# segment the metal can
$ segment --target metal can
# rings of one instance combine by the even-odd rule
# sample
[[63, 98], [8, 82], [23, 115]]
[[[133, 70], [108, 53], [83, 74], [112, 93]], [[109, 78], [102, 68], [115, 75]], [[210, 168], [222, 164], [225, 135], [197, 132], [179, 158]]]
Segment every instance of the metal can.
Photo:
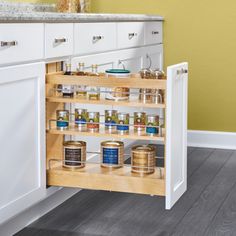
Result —
[[81, 130], [85, 129], [86, 127], [86, 123], [87, 109], [83, 109], [77, 108], [79, 109], [75, 109], [75, 125]]
[[146, 119], [146, 113], [144, 112], [134, 112], [134, 131], [137, 132], [145, 131]]
[[67, 110], [57, 110], [56, 113], [57, 123], [56, 121], [57, 125], [57, 129], [63, 130], [68, 128], [69, 126], [69, 111]]
[[156, 126], [159, 126], [159, 116], [157, 115], [147, 115], [146, 124], [146, 133], [149, 135], [155, 135], [159, 133], [159, 127]]
[[116, 128], [117, 120], [117, 110], [105, 110], [105, 129], [114, 130]]
[[90, 131], [98, 131], [99, 129], [100, 113], [98, 112], [87, 112], [87, 129]]
[[101, 166], [104, 167], [118, 168], [123, 166], [124, 160], [124, 143], [120, 141], [105, 141], [101, 143]]
[[140, 174], [141, 175], [149, 174], [154, 173], [155, 169], [155, 150], [154, 146], [148, 145], [139, 145], [132, 147], [131, 164], [131, 172]]
[[117, 131], [122, 134], [122, 133], [126, 133], [129, 132], [129, 113], [118, 113]]
[[63, 166], [69, 168], [81, 168], [85, 167], [86, 155], [86, 142], [80, 141], [67, 141], [63, 143], [64, 151], [64, 157]]

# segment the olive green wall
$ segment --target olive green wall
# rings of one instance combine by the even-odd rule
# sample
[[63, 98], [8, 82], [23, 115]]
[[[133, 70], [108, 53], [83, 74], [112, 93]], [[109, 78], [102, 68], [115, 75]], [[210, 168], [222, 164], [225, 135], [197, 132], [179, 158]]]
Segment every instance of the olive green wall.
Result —
[[236, 0], [230, 0], [225, 1], [219, 0], [147, 0], [143, 1], [139, 0], [121, 0], [117, 1], [107, 0], [93, 0], [92, 8], [93, 12], [131, 13], [159, 14], [165, 17], [164, 30], [164, 34], [165, 66], [183, 61], [189, 61], [189, 124], [187, 128], [197, 130], [232, 131], [236, 133], [236, 32], [235, 28], [236, 22]]
[[[235, 28], [236, 22], [236, 0], [230, 0], [225, 1], [219, 0], [147, 0], [143, 1], [139, 0], [92, 0], [92, 12], [119, 13], [134, 13], [157, 14], [164, 16], [165, 20], [164, 26], [165, 66], [183, 61], [189, 61], [189, 129], [202, 130], [229, 131], [236, 132], [236, 38], [236, 32]], [[22, 0], [26, 2], [55, 2], [55, 0]]]

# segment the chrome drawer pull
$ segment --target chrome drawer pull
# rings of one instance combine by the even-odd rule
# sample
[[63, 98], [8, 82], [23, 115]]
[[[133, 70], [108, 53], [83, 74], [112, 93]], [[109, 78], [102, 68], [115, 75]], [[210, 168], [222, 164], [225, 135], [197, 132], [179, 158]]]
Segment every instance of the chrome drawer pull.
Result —
[[16, 46], [17, 45], [17, 41], [8, 41], [10, 42], [5, 41], [1, 41], [1, 47], [2, 47]]
[[56, 44], [61, 43], [67, 42], [67, 39], [65, 38], [58, 38], [54, 39], [54, 41]]
[[93, 43], [95, 43], [100, 40], [104, 39], [104, 36], [98, 35], [100, 36], [93, 36]]
[[183, 74], [187, 74], [188, 72], [188, 70], [183, 68], [179, 69], [181, 70], [177, 70], [177, 75]]
[[128, 37], [130, 40], [134, 37], [138, 35], [137, 33], [130, 33], [129, 32]]
[[152, 31], [152, 35], [156, 35], [159, 34], [159, 31]]

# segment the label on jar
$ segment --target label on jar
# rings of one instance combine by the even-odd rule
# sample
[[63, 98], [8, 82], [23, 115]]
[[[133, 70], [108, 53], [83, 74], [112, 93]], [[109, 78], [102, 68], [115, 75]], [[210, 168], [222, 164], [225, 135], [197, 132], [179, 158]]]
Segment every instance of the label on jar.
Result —
[[106, 164], [118, 164], [119, 162], [118, 163], [119, 159], [119, 150], [116, 148], [103, 148], [103, 163]]
[[65, 116], [61, 116], [57, 118], [57, 127], [68, 127], [69, 123], [69, 121], [67, 115], [63, 115]]
[[86, 124], [86, 118], [81, 114], [77, 114], [75, 117], [75, 124]]
[[99, 122], [99, 120], [97, 119], [89, 119], [88, 123], [87, 124], [87, 128], [90, 129], [99, 129], [99, 124], [95, 124]]
[[108, 127], [114, 127], [116, 123], [115, 117], [113, 116], [107, 116], [105, 119], [105, 126]]
[[[81, 155], [81, 149], [76, 149], [66, 148], [64, 149], [65, 161], [65, 165], [72, 166], [79, 166], [83, 164], [79, 162], [83, 161], [82, 160]], [[69, 162], [71, 161], [79, 161], [77, 162]]]
[[[158, 128], [156, 127], [147, 127], [146, 130], [147, 133], [150, 134], [157, 134], [158, 132]], [[149, 123], [148, 126], [157, 126], [155, 124], [151, 123]]]
[[119, 124], [121, 125], [117, 125], [117, 130], [120, 131], [125, 131], [129, 130], [129, 126], [128, 126], [124, 124], [129, 124], [123, 120], [119, 120], [118, 124]]

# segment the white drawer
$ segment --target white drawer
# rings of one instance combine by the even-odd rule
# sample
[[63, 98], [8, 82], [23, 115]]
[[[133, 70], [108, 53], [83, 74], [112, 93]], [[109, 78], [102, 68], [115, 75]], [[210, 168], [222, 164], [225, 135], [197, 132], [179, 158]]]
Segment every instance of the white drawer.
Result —
[[162, 43], [162, 39], [163, 35], [162, 30], [162, 22], [146, 22], [145, 25], [145, 44], [147, 45], [154, 44], [158, 44]]
[[52, 58], [59, 57], [68, 56], [73, 54], [73, 23], [55, 23], [51, 24], [46, 24], [45, 27], [45, 57], [48, 58]]
[[116, 24], [114, 23], [77, 23], [79, 24], [75, 24], [75, 33], [74, 38], [75, 44], [75, 54], [87, 54], [97, 52], [107, 51], [116, 49]]
[[118, 44], [118, 48], [128, 48], [133, 47], [140, 46], [144, 45], [144, 23], [142, 22], [128, 22], [130, 23], [124, 22], [121, 23], [117, 23]]
[[29, 23], [31, 24], [0, 24], [0, 64], [5, 64], [22, 62], [36, 60], [43, 58], [43, 24], [35, 24]]

